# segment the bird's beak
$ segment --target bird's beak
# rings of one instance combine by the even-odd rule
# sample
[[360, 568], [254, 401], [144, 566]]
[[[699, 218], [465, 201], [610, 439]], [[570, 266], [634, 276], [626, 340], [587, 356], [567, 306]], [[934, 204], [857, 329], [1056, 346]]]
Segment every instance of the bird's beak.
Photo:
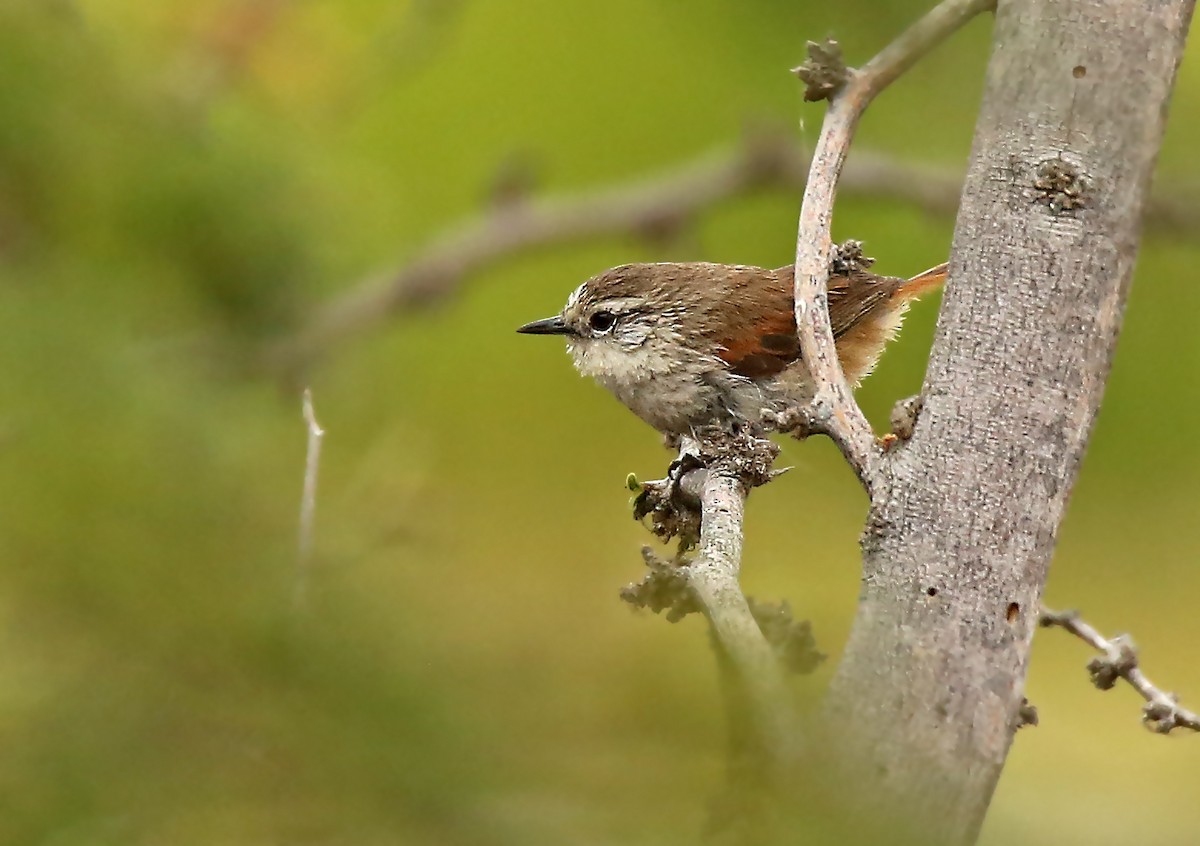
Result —
[[530, 334], [553, 335], [551, 334], [566, 335], [573, 334], [573, 330], [563, 320], [561, 316], [556, 316], [550, 318], [542, 319], [523, 325], [517, 329], [517, 333]]

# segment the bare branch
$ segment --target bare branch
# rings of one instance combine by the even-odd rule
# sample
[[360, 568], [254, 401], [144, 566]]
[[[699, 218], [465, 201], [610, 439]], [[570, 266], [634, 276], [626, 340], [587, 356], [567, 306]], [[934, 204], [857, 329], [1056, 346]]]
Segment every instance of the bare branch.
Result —
[[317, 485], [321, 446], [325, 432], [316, 419], [310, 388], [305, 388], [303, 395], [303, 416], [307, 426], [307, 443], [304, 480], [299, 519], [297, 571], [294, 594], [294, 605], [300, 609], [306, 604], [313, 546]]
[[[637, 607], [666, 612], [672, 623], [697, 610], [707, 617], [716, 646], [746, 714], [730, 716], [736, 721], [743, 719], [753, 739], [753, 752], [778, 776], [796, 761], [798, 737], [794, 710], [784, 678], [784, 661], [792, 671], [809, 671], [821, 658], [813, 646], [807, 624], [793, 621], [789, 608], [760, 605], [757, 609], [744, 595], [739, 584], [745, 500], [751, 488], [766, 483], [777, 474], [770, 468], [779, 451], [772, 442], [751, 436], [709, 432], [701, 440], [689, 435], [681, 438], [680, 457], [667, 480], [642, 484], [642, 493], [635, 505], [635, 517], [652, 516], [654, 533], [664, 539], [679, 534], [682, 550], [672, 561], [663, 561], [646, 548], [642, 553], [650, 572], [641, 583], [624, 588], [621, 598]], [[688, 561], [683, 552], [695, 542], [696, 556]]]
[[355, 286], [322, 309], [308, 325], [269, 355], [269, 364], [288, 371], [303, 366], [331, 346], [378, 323], [401, 310], [432, 304], [454, 294], [467, 274], [496, 265], [498, 260], [544, 247], [612, 234], [656, 232], [671, 222], [683, 222], [696, 212], [775, 180], [796, 184], [803, 179], [803, 161], [786, 140], [774, 136], [754, 138], [731, 152], [706, 156], [670, 174], [588, 194], [540, 201], [497, 204], [445, 234], [402, 268]]
[[[839, 51], [810, 43], [810, 60], [802, 75], [812, 92], [814, 84], [833, 91], [813, 157], [799, 219], [795, 265], [795, 309], [801, 349], [818, 388], [811, 416], [817, 426], [835, 441], [869, 492], [873, 494], [883, 453], [842, 372], [828, 315], [826, 290], [835, 250], [830, 235], [833, 205], [840, 175], [859, 119], [874, 97], [922, 56], [990, 4], [987, 0], [945, 0], [859, 70], [838, 74], [838, 68], [826, 66], [841, 59]], [[828, 81], [844, 76], [845, 84], [835, 85]]]
[[[777, 132], [751, 134], [737, 148], [705, 155], [666, 174], [576, 196], [494, 205], [439, 237], [403, 267], [350, 288], [327, 304], [299, 331], [268, 352], [267, 362], [273, 369], [294, 372], [348, 338], [372, 328], [400, 312], [435, 304], [455, 294], [468, 274], [493, 266], [500, 260], [548, 246], [616, 234], [657, 232], [729, 199], [767, 187], [795, 190], [803, 185], [810, 161], [789, 138]], [[956, 210], [961, 174], [936, 166], [900, 164], [882, 155], [858, 154], [845, 171], [840, 185], [844, 191], [917, 203], [929, 211], [951, 213]]]
[[[803, 188], [811, 160], [788, 138], [769, 132], [749, 136], [736, 148], [708, 153], [663, 175], [589, 193], [543, 200], [497, 203], [440, 236], [402, 267], [350, 287], [319, 310], [303, 327], [267, 352], [266, 363], [270, 369], [295, 374], [336, 346], [409, 310], [436, 305], [454, 295], [470, 274], [496, 266], [498, 262], [553, 245], [618, 234], [654, 234], [684, 222], [708, 208], [760, 189], [792, 191]], [[958, 170], [928, 164], [899, 162], [883, 154], [859, 151], [843, 168], [837, 187], [842, 193], [915, 204], [927, 213], [952, 214], [957, 209], [962, 179]], [[1147, 222], [1172, 231], [1193, 229], [1200, 219], [1200, 190], [1183, 191], [1173, 187], [1172, 193], [1147, 207]]]
[[780, 662], [754, 616], [739, 584], [743, 534], [744, 505], [748, 487], [731, 463], [717, 462], [706, 474], [702, 497], [701, 535], [698, 555], [686, 568], [689, 586], [711, 624], [714, 636], [738, 673], [761, 737], [761, 745], [777, 768], [784, 769], [795, 761], [798, 738], [796, 718]]
[[1179, 706], [1175, 694], [1165, 692], [1149, 681], [1140, 669], [1136, 648], [1128, 635], [1119, 635], [1108, 640], [1096, 629], [1080, 618], [1077, 611], [1054, 612], [1043, 607], [1039, 616], [1039, 625], [1044, 628], [1057, 627], [1066, 630], [1104, 654], [1088, 663], [1088, 670], [1094, 685], [1101, 690], [1112, 689], [1118, 679], [1124, 679], [1146, 700], [1142, 720], [1148, 729], [1165, 735], [1178, 726], [1200, 732], [1200, 716]]

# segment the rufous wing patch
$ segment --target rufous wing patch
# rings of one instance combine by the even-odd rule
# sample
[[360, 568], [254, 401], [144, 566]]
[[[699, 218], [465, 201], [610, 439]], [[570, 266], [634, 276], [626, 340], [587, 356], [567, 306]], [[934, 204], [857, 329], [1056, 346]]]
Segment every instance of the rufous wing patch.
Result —
[[753, 379], [761, 379], [776, 375], [798, 358], [799, 352], [790, 279], [783, 279], [778, 272], [769, 272], [756, 269], [756, 273], [736, 279], [727, 302], [722, 305], [721, 317], [724, 324], [719, 355], [736, 374]]
[[[759, 272], [752, 277], [735, 279], [727, 302], [723, 304], [723, 324], [720, 356], [735, 373], [755, 380], [776, 375], [800, 357], [794, 314], [792, 267], [785, 266], [769, 274]], [[891, 313], [883, 306], [897, 294], [908, 300], [944, 282], [946, 270], [943, 264], [906, 281], [892, 277], [883, 277], [864, 271], [856, 271], [846, 276], [832, 276], [828, 282], [827, 297], [831, 327], [835, 338], [840, 340], [849, 335], [880, 335], [869, 346], [880, 347], [894, 327], [875, 326], [878, 316]], [[839, 353], [846, 354], [839, 343]]]
[[774, 324], [760, 323], [756, 325], [746, 324], [746, 331], [735, 338], [730, 338], [720, 356], [736, 374], [753, 379], [759, 379], [776, 375], [799, 356], [799, 348], [793, 321], [789, 324], [781, 320]]

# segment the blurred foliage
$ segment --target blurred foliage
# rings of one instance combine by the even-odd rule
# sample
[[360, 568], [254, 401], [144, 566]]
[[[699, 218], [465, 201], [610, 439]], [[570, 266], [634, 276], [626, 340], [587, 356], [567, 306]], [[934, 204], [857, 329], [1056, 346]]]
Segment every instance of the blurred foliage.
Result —
[[[631, 614], [615, 593], [640, 575], [643, 531], [628, 518], [625, 473], [653, 478], [667, 461], [656, 436], [597, 388], [577, 378], [555, 344], [514, 335], [517, 323], [552, 312], [579, 280], [608, 265], [636, 259], [703, 259], [780, 264], [790, 259], [797, 197], [764, 195], [712, 211], [671, 244], [622, 240], [538, 253], [479, 275], [450, 305], [392, 322], [328, 356], [312, 376], [318, 413], [326, 427], [312, 601], [302, 614], [291, 607], [304, 436], [298, 394], [254, 372], [252, 352], [333, 294], [397, 263], [478, 205], [507, 161], [530, 161], [544, 191], [568, 192], [648, 173], [736, 140], [748, 123], [800, 121], [799, 143], [813, 143], [821, 107], [804, 105], [790, 75], [807, 37], [839, 36], [852, 63], [869, 56], [927, 5], [913, 0], [815, 5], [748, 0], [556, 2], [209, 0], [180, 4], [119, 0], [0, 0], [0, 663], [0, 842], [17, 844], [690, 843], [723, 773], [722, 717], [713, 661], [700, 627]], [[1200, 311], [1196, 245], [1150, 232], [1144, 242], [1122, 347], [1048, 589], [1053, 605], [1082, 607], [1103, 631], [1133, 630], [1152, 678], [1200, 703], [1197, 507], [1194, 418], [1200, 346], [1178, 316]], [[1138, 726], [1139, 700], [1125, 688], [1103, 696], [1087, 686], [1084, 646], [1052, 632], [1041, 635], [1028, 688], [1043, 724], [1020, 734], [985, 831], [984, 843], [1190, 844], [1200, 826], [1195, 738], [1150, 736]], [[853, 614], [862, 495], [829, 444], [785, 445], [784, 462], [798, 469], [751, 500], [746, 568], [749, 591], [764, 598], [787, 597], [835, 659]], [[968, 153], [988, 47], [988, 22], [978, 20], [889, 91], [863, 124], [861, 146], [961, 168]], [[882, 272], [913, 272], [942, 258], [954, 223], [899, 204], [858, 201], [840, 205], [835, 235], [865, 238]], [[937, 307], [916, 309], [904, 337], [860, 395], [875, 420], [918, 387]], [[1200, 72], [1184, 63], [1158, 186], [1195, 181]], [[815, 702], [834, 661], [799, 686]]]

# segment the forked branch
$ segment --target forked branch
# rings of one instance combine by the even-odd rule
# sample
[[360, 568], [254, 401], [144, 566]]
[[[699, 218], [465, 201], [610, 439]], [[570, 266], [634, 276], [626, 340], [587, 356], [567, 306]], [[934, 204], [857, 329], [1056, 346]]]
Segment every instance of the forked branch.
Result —
[[871, 496], [875, 494], [883, 452], [867, 419], [855, 401], [838, 359], [826, 301], [827, 285], [835, 256], [831, 235], [832, 212], [838, 183], [860, 117], [875, 97], [926, 53], [979, 13], [993, 6], [992, 0], [946, 0], [910, 28], [860, 70], [845, 68], [835, 44], [810, 45], [810, 59], [795, 72], [808, 83], [807, 98], [829, 97], [829, 105], [813, 155], [799, 219], [795, 265], [795, 309], [801, 349], [818, 389], [809, 416], [813, 426], [833, 438]]

